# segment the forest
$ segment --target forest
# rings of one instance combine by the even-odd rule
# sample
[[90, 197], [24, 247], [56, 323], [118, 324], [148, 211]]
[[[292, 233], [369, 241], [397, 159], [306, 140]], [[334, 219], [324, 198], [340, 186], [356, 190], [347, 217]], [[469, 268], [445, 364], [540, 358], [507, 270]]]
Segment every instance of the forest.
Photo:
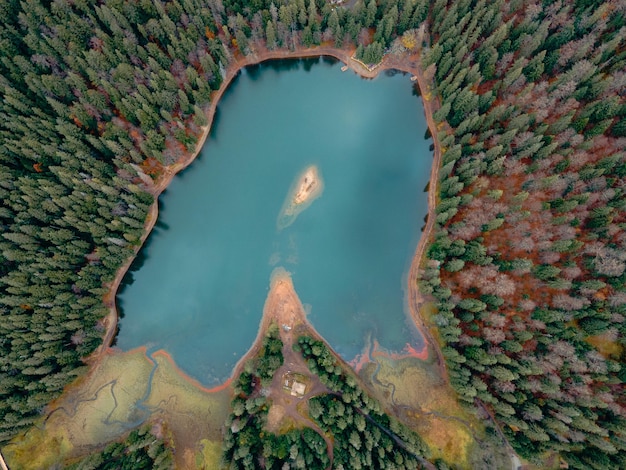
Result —
[[437, 192], [436, 221], [420, 278], [415, 280], [437, 310], [429, 319], [444, 355], [451, 383], [467, 406], [488, 410], [519, 455], [537, 464], [554, 454], [571, 468], [625, 469], [624, 329], [626, 310], [626, 5], [623, 1], [457, 0], [358, 0], [347, 7], [316, 0], [4, 0], [0, 6], [0, 356], [0, 446], [31, 425], [66, 385], [86, 371], [85, 359], [103, 342], [103, 319], [109, 311], [102, 300], [119, 267], [135, 254], [154, 195], [151, 191], [166, 167], [192, 152], [205, 124], [212, 91], [218, 89], [231, 62], [260, 48], [291, 50], [319, 46], [350, 49], [366, 64], [376, 63], [386, 54], [402, 54], [419, 49], [423, 71], [439, 109], [434, 114], [443, 155], [437, 183], [430, 188]]
[[151, 431], [150, 426], [145, 426], [131, 432], [121, 443], [115, 442], [108, 445], [100, 452], [94, 453], [65, 467], [69, 470], [116, 470], [121, 469], [144, 470], [167, 470], [172, 468], [173, 457], [171, 450], [166, 447], [163, 439], [154, 435]]
[[626, 464], [624, 448], [624, 315], [626, 311], [626, 190], [625, 63], [625, 4], [606, 2], [592, 6], [584, 2], [514, 5], [501, 2], [456, 2], [431, 21], [431, 45], [424, 55], [424, 67], [430, 67], [442, 107], [433, 116], [441, 123], [438, 137], [443, 148], [435, 231], [420, 286], [435, 298], [438, 312], [432, 319], [438, 330], [451, 381], [462, 400], [488, 407], [519, 454], [536, 463], [545, 454], [557, 452], [570, 468], [622, 469]]
[[[346, 370], [324, 343], [309, 336], [300, 336], [293, 348], [307, 361], [310, 372], [317, 376], [331, 392], [315, 396], [308, 401], [308, 414], [325, 434], [331, 437], [333, 445], [330, 451], [324, 438], [311, 427], [294, 427], [286, 432], [278, 434], [266, 430], [268, 409], [272, 406], [271, 399], [264, 397], [263, 388], [269, 385], [267, 380], [282, 363], [282, 343], [278, 336], [276, 328], [265, 336], [260, 352], [237, 378], [231, 414], [227, 422], [223, 458], [225, 468], [240, 469], [268, 468], [321, 469], [330, 467], [338, 469], [366, 469], [370, 468], [417, 469], [428, 461], [423, 457], [427, 452], [418, 435], [382, 410], [381, 405], [359, 386], [353, 373]], [[275, 367], [268, 368], [269, 363], [274, 363]]]

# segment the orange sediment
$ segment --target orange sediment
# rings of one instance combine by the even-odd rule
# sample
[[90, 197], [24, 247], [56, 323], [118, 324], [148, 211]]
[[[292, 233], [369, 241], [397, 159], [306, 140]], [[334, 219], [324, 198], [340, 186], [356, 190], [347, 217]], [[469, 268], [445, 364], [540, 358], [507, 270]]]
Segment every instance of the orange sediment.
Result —
[[[203, 385], [197, 380], [190, 376], [179, 367], [170, 353], [163, 349], [161, 349], [151, 354], [148, 353], [148, 349], [146, 345], [142, 345], [127, 351], [122, 351], [116, 348], [108, 347], [101, 352], [100, 357], [105, 357], [118, 355], [123, 356], [129, 356], [134, 354], [141, 353], [149, 361], [154, 361], [158, 363], [157, 359], [162, 359], [168, 362], [172, 368], [180, 377], [184, 381], [201, 391], [207, 393], [217, 393], [225, 390], [231, 385], [233, 378], [232, 376], [222, 383], [212, 387], [208, 387]], [[52, 406], [56, 401], [51, 403]]]
[[378, 341], [374, 339], [373, 343], [368, 343], [361, 354], [359, 354], [349, 362], [350, 366], [358, 373], [365, 365], [371, 362], [376, 362], [375, 357], [382, 357], [396, 361], [407, 358], [412, 357], [419, 359], [423, 361], [427, 360], [429, 356], [428, 350], [428, 346], [425, 342], [421, 350], [417, 350], [407, 342], [405, 346], [400, 352], [388, 351], [381, 347]]
[[357, 373], [360, 372], [365, 365], [371, 362], [371, 356], [368, 354], [363, 353], [358, 355], [355, 358], [348, 362], [349, 364]]
[[378, 341], [374, 340], [374, 345], [371, 352], [371, 358], [382, 357], [391, 359], [396, 360], [400, 360], [409, 357], [414, 357], [419, 359], [424, 360], [428, 358], [428, 352], [426, 344], [423, 347], [421, 351], [417, 351], [417, 350], [407, 342], [403, 350], [399, 352], [389, 351], [381, 347]]
[[406, 351], [406, 354], [402, 355], [402, 357], [413, 357], [417, 358], [421, 360], [427, 360], [429, 355], [428, 350], [426, 343], [423, 346], [421, 350], [417, 350], [408, 343], [407, 343], [402, 352]]

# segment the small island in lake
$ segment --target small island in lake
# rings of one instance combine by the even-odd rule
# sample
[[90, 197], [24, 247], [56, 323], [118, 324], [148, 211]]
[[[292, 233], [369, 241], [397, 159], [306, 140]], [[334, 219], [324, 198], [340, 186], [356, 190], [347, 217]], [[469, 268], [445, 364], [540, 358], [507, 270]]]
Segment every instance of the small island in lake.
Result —
[[308, 207], [317, 198], [322, 194], [324, 186], [322, 178], [316, 165], [311, 165], [302, 172], [291, 187], [279, 214], [277, 221], [278, 230], [281, 230], [292, 224], [300, 213]]

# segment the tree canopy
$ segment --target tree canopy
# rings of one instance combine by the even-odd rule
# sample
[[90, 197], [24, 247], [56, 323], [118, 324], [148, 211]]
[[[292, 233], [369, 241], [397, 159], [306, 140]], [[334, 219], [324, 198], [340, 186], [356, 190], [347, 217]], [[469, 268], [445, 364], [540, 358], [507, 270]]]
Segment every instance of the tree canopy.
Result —
[[[164, 168], [192, 151], [206, 121], [205, 109], [234, 57], [252, 53], [258, 45], [288, 50], [319, 45], [349, 48], [366, 64], [379, 62], [384, 55], [418, 52], [435, 106], [436, 136], [443, 149], [437, 181], [430, 186], [438, 195], [435, 223], [419, 285], [438, 307], [431, 320], [442, 339], [451, 381], [468, 405], [486, 406], [520, 455], [534, 461], [557, 452], [571, 468], [625, 469], [624, 332], [626, 309], [626, 100], [626, 9], [620, 0], [557, 2], [497, 0], [358, 0], [348, 8], [321, 0], [5, 0], [0, 8], [0, 347], [0, 443], [29, 427], [62, 388], [85, 370], [83, 361], [101, 342], [107, 309], [102, 299], [117, 270], [136, 252], [153, 197], [150, 180], [159, 178]], [[349, 435], [346, 440], [353, 449], [368, 442]], [[266, 376], [276, 364], [267, 362]]]

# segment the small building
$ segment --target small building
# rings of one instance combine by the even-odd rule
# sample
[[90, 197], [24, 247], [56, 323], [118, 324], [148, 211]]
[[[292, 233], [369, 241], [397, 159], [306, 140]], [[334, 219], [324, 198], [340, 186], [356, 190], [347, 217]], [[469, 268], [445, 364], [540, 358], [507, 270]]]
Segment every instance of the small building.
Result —
[[303, 376], [303, 375], [291, 372], [287, 372], [283, 377], [283, 389], [287, 392], [292, 396], [296, 397], [301, 398], [305, 395], [308, 387], [306, 382], [308, 382], [307, 377]]

